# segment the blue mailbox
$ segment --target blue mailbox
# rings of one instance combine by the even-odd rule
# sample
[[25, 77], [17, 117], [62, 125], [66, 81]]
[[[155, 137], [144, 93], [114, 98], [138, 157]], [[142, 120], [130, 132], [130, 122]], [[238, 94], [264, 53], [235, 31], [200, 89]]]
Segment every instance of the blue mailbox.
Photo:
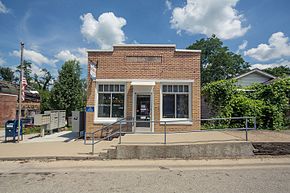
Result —
[[[18, 120], [8, 120], [5, 124], [5, 141], [7, 141], [7, 137], [13, 137], [13, 139], [14, 143], [17, 136], [18, 138]], [[22, 119], [20, 122], [20, 132], [21, 140], [23, 140], [22, 123]]]

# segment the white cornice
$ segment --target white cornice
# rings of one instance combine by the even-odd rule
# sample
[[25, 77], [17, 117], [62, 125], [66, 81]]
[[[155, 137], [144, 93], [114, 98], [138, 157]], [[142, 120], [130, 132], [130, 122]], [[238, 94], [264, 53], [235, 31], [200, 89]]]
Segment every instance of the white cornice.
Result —
[[177, 46], [174, 44], [116, 44], [112, 46], [115, 47], [171, 47], [175, 48]]
[[190, 83], [194, 82], [194, 80], [174, 79], [97, 79], [93, 81], [100, 82], [162, 82], [160, 83], [164, 82], [179, 83]]

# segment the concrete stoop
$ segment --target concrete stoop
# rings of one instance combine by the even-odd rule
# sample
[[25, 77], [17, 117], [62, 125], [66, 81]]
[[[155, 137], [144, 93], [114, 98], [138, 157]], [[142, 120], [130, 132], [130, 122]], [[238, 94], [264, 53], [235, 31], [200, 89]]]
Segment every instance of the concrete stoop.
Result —
[[254, 156], [254, 148], [251, 142], [228, 142], [224, 143], [215, 143], [193, 144], [185, 144], [149, 145], [131, 145], [133, 144], [128, 145], [124, 144], [118, 145], [112, 149], [108, 149], [106, 153], [99, 154], [104, 159], [188, 159], [211, 158], [226, 158], [245, 157]]

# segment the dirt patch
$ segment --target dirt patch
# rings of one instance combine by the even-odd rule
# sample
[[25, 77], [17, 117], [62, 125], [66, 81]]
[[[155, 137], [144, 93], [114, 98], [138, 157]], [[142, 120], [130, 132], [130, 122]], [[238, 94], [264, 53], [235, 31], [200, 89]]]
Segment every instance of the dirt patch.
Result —
[[254, 152], [255, 155], [290, 155], [290, 142], [252, 142], [253, 145], [256, 150]]
[[[252, 142], [290, 142], [290, 133], [287, 129], [287, 131], [279, 131], [261, 130], [251, 130], [253, 131], [248, 131], [248, 140]], [[224, 131], [224, 133], [225, 133], [238, 138], [243, 139], [245, 140], [246, 136], [245, 131]]]

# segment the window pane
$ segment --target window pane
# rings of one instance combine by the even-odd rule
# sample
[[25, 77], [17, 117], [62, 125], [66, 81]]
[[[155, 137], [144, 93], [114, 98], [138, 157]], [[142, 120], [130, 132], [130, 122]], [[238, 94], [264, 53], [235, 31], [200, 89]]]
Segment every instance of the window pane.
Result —
[[166, 92], [167, 92], [167, 85], [163, 85], [162, 89], [163, 87], [163, 90], [161, 91]]
[[179, 92], [183, 92], [183, 85], [179, 85]]
[[163, 94], [163, 118], [175, 118], [175, 95], [171, 94]]
[[98, 88], [99, 92], [103, 92], [103, 85], [101, 83], [99, 86], [99, 90]]
[[109, 119], [110, 115], [110, 110], [111, 98], [111, 94], [99, 93], [99, 97], [98, 102], [99, 100], [98, 107], [98, 117], [108, 117]]
[[114, 90], [114, 85], [109, 85], [110, 87], [110, 91], [113, 92]]
[[120, 92], [124, 92], [124, 88], [125, 86], [124, 85], [120, 85]]
[[174, 85], [173, 87], [173, 91], [176, 92], [178, 92], [178, 85]]
[[104, 91], [107, 92], [109, 91], [109, 85], [105, 84], [104, 87]]
[[124, 116], [124, 94], [112, 94], [112, 117], [116, 117], [123, 118]]
[[188, 112], [188, 94], [179, 94], [176, 96], [177, 114], [177, 118], [187, 118], [189, 117]]
[[119, 85], [115, 85], [115, 92], [119, 92]]
[[172, 92], [172, 85], [168, 85], [167, 92]]
[[184, 92], [188, 92], [188, 85], [184, 85]]

